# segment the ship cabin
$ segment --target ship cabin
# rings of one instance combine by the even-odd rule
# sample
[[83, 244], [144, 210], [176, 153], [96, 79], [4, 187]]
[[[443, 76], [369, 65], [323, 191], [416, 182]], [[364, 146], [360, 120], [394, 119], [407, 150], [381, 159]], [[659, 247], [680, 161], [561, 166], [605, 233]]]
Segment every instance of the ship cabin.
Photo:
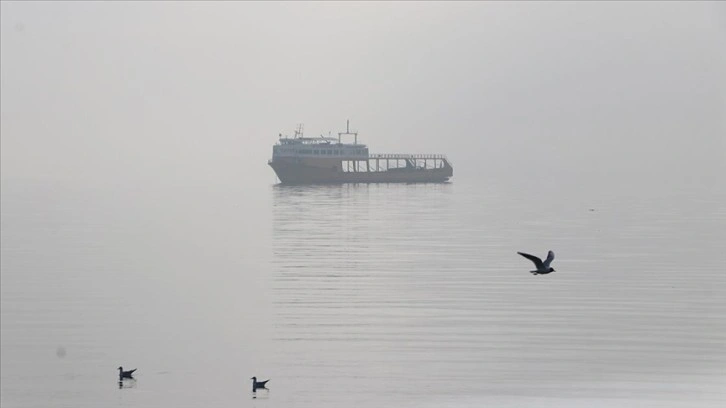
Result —
[[277, 158], [329, 158], [352, 159], [359, 159], [364, 160], [368, 158], [369, 154], [367, 146], [363, 144], [352, 144], [340, 143], [337, 138], [307, 138], [300, 137], [296, 138], [280, 138], [279, 143], [273, 146], [273, 160]]

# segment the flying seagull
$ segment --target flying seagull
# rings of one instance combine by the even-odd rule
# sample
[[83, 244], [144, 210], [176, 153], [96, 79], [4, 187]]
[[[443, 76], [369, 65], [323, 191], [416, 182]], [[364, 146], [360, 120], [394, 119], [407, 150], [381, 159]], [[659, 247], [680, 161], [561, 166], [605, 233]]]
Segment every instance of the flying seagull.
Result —
[[125, 378], [133, 379], [133, 378], [132, 374], [138, 369], [133, 369], [128, 371], [124, 371], [122, 367], [120, 367], [118, 368], [119, 372], [119, 380], [123, 380]]
[[516, 252], [520, 255], [528, 259], [534, 263], [536, 267], [536, 270], [530, 272], [535, 275], [542, 274], [546, 274], [556, 271], [550, 265], [553, 260], [555, 256], [553, 251], [550, 250], [547, 257], [544, 262], [538, 257], [526, 253], [520, 252]]
[[254, 393], [258, 388], [265, 389], [266, 389], [266, 384], [269, 380], [270, 379], [263, 381], [257, 381], [257, 377], [251, 377], [251, 378], [253, 381], [252, 388]]

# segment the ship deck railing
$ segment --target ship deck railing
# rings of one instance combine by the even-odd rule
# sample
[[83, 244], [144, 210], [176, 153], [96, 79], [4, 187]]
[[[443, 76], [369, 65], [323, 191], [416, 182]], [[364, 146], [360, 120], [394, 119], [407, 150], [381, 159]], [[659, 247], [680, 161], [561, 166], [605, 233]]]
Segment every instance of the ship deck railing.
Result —
[[446, 155], [442, 154], [369, 154], [367, 159], [446, 159]]

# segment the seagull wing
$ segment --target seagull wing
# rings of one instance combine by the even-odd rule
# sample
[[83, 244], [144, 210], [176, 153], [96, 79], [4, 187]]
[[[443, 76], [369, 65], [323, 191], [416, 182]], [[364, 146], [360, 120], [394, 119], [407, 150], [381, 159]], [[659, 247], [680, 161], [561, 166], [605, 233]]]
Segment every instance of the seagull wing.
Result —
[[528, 259], [533, 262], [538, 269], [539, 269], [543, 266], [542, 260], [538, 257], [525, 253], [520, 252], [516, 252], [520, 255]]
[[554, 252], [550, 250], [548, 253], [548, 255], [543, 264], [543, 266], [547, 269], [549, 268], [552, 261], [554, 260], [555, 256]]

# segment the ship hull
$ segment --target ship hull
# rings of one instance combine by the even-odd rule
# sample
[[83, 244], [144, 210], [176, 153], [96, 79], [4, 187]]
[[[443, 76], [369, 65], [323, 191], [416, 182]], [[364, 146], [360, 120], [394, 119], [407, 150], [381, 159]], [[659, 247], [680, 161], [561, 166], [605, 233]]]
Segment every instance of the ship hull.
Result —
[[288, 160], [277, 159], [268, 163], [274, 171], [282, 184], [323, 184], [346, 183], [439, 183], [448, 181], [453, 175], [453, 169], [447, 162], [443, 167], [426, 169], [416, 168], [399, 168], [382, 171], [357, 171], [351, 172], [341, 171], [340, 161], [329, 161], [321, 163], [308, 163], [304, 161], [292, 159]]

